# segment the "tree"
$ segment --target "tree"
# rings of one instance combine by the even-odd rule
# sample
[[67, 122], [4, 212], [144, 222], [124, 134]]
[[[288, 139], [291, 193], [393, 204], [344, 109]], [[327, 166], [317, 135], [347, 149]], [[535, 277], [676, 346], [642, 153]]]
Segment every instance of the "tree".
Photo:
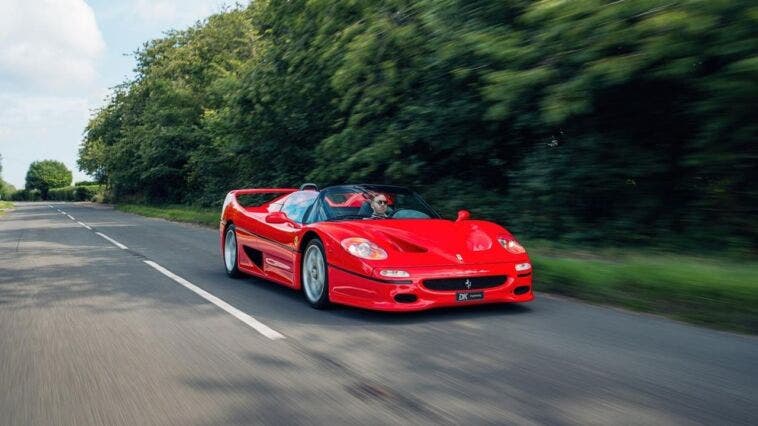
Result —
[[8, 200], [12, 198], [10, 197], [16, 192], [16, 188], [11, 184], [6, 182], [1, 179], [0, 180], [0, 199], [4, 200]]
[[30, 166], [26, 176], [26, 190], [38, 189], [41, 193], [43, 199], [47, 199], [49, 189], [69, 186], [72, 182], [72, 172], [61, 162], [53, 160], [45, 160], [41, 161], [33, 162]]
[[2, 178], [2, 156], [0, 153], [0, 200], [8, 200], [11, 196], [16, 190], [14, 186], [6, 182]]
[[758, 246], [758, 193], [754, 183], [758, 178], [756, 95], [758, 15], [748, 0], [663, 2], [483, 0], [260, 0], [213, 16], [185, 30], [169, 32], [135, 51], [136, 77], [115, 88], [109, 100], [88, 122], [78, 166], [110, 186], [115, 199], [220, 204], [228, 189], [245, 186], [291, 186], [307, 180], [325, 184], [352, 181], [372, 181], [414, 186], [448, 216], [466, 207], [476, 216], [500, 221], [523, 237], [592, 243], [688, 244], [690, 240], [716, 240], [734, 247]]

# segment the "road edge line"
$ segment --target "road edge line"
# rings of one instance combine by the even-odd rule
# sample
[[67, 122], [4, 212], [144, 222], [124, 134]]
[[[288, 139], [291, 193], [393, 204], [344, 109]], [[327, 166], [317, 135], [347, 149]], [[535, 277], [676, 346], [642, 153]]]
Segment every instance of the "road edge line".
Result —
[[94, 232], [98, 235], [107, 240], [119, 248], [125, 250], [129, 248], [104, 234], [99, 232]]
[[205, 299], [241, 321], [271, 340], [285, 339], [285, 336], [262, 323], [246, 313], [238, 309], [219, 298], [198, 287], [185, 279], [175, 274], [153, 261], [149, 260], [143, 260], [143, 262]]

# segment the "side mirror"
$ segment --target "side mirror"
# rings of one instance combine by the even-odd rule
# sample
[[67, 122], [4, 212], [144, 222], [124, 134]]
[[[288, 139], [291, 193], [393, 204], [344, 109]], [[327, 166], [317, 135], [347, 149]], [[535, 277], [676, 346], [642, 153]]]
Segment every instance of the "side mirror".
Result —
[[301, 228], [300, 224], [287, 217], [284, 212], [278, 211], [280, 212], [273, 212], [264, 217], [267, 223], [277, 224], [281, 224], [285, 223], [288, 224], [294, 228]]
[[466, 210], [459, 210], [457, 216], [456, 222], [459, 222], [464, 220], [468, 220], [470, 217], [470, 212]]

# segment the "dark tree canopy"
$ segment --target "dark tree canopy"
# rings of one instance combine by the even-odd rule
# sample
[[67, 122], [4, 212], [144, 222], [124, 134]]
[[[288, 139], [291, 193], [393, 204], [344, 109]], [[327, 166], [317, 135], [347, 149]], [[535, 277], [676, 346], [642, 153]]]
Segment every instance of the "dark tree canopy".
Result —
[[80, 151], [79, 167], [108, 184], [117, 198], [218, 205], [229, 188], [248, 186], [296, 186], [307, 179], [323, 184], [359, 181], [407, 184], [421, 191], [448, 216], [460, 207], [503, 223], [525, 236], [588, 242], [669, 242], [711, 239], [754, 247], [758, 246], [756, 118], [758, 16], [751, 1], [618, 1], [382, 0], [316, 0], [262, 1], [212, 16], [192, 27], [146, 43], [136, 53], [138, 76], [113, 90], [109, 102], [90, 119]]

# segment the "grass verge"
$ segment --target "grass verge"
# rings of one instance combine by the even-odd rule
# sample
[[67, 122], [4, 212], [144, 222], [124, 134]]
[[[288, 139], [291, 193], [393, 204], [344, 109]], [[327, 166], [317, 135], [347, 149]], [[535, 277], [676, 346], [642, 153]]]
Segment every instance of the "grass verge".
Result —
[[[693, 323], [721, 329], [758, 334], [758, 262], [716, 257], [699, 258], [638, 249], [631, 253], [623, 248], [594, 249], [561, 247], [535, 240], [534, 244], [527, 243], [535, 270], [535, 288], [540, 291], [561, 294], [596, 303], [615, 305], [638, 311], [654, 313]], [[135, 204], [119, 204], [117, 210], [143, 215], [216, 227], [219, 219], [219, 209], [206, 209], [181, 205], [148, 206]]]
[[219, 222], [220, 209], [201, 208], [183, 205], [173, 205], [151, 206], [136, 204], [118, 204], [115, 209], [122, 211], [150, 217], [154, 217], [166, 219], [174, 221], [199, 224], [211, 227], [217, 227]]
[[7, 210], [13, 208], [14, 204], [12, 202], [6, 201], [0, 201], [0, 216], [2, 216], [6, 211]]
[[562, 257], [542, 256], [538, 253], [532, 253], [535, 276], [535, 289], [543, 291], [562, 294], [594, 302], [620, 306], [634, 310], [665, 315], [676, 319], [721, 329], [758, 334], [758, 263], [676, 256], [672, 254], [635, 255], [607, 260], [579, 258], [572, 258], [570, 253], [565, 253]]

